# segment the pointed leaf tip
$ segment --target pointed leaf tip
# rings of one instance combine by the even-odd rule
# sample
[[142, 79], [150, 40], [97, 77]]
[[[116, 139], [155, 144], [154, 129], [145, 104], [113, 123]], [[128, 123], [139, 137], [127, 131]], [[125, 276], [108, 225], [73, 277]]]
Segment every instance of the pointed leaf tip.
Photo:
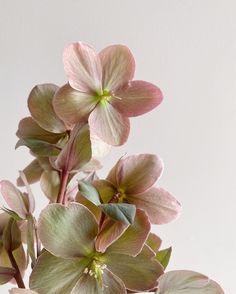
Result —
[[136, 206], [131, 204], [123, 203], [110, 203], [108, 204], [101, 204], [100, 207], [103, 211], [103, 212], [109, 216], [113, 219], [121, 222], [125, 224], [131, 224], [133, 223], [136, 211]]

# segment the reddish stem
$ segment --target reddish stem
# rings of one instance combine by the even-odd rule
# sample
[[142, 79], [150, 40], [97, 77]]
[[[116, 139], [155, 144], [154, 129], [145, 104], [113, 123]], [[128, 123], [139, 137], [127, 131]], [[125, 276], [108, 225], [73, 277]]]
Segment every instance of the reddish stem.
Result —
[[57, 203], [64, 204], [68, 203], [67, 202], [67, 198], [66, 200], [65, 194], [67, 185], [69, 174], [68, 172], [63, 170], [61, 173], [61, 181], [60, 188], [58, 196]]
[[14, 276], [14, 277], [19, 288], [25, 288], [24, 282], [21, 275], [20, 271], [14, 256], [11, 250], [9, 250], [8, 255], [10, 260], [13, 267], [16, 271], [15, 275]]

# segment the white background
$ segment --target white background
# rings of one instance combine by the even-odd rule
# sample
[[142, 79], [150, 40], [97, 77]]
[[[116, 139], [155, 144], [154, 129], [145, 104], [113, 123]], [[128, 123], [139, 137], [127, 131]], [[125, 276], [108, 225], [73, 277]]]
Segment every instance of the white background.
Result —
[[[236, 43], [236, 2], [227, 0], [150, 0], [146, 1], [130, 0], [101, 0], [97, 1], [87, 0], [40, 1], [26, 0], [17, 1], [0, 0], [0, 134], [1, 138], [0, 153], [0, 178], [15, 181], [18, 170], [23, 168], [30, 160], [28, 153], [24, 148], [14, 151], [16, 140], [15, 133], [19, 120], [28, 114], [26, 104], [28, 93], [35, 84], [51, 82], [61, 85], [66, 81], [62, 63], [62, 50], [68, 43], [81, 40], [89, 43], [99, 50], [108, 45], [118, 43], [128, 45], [136, 58], [136, 77], [156, 84], [163, 90], [165, 99], [160, 107], [143, 116], [131, 120], [132, 128], [127, 145], [114, 149], [105, 162], [103, 176], [122, 154], [147, 153], [159, 154], [165, 162], [165, 170], [160, 184], [174, 194], [183, 205], [183, 212], [181, 217], [173, 223], [160, 227], [155, 226], [154, 230], [164, 241], [165, 246], [173, 245], [173, 254], [169, 269], [190, 269], [202, 272], [218, 281], [223, 287], [226, 294], [236, 294], [235, 278], [236, 244], [235, 230], [236, 216]], [[45, 198], [38, 188], [33, 186], [39, 207], [46, 204]], [[7, 293], [7, 287], [1, 286], [0, 293]]]

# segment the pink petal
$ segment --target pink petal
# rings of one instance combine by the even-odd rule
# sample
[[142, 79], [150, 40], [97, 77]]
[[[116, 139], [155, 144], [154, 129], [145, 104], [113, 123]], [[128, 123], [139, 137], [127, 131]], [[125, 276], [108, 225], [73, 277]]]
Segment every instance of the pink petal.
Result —
[[95, 107], [99, 100], [99, 99], [92, 95], [92, 94], [80, 92], [71, 88], [69, 84], [67, 84], [60, 88], [57, 92], [54, 97], [53, 102], [53, 106], [55, 111], [60, 118], [65, 122], [70, 125], [76, 124], [81, 121], [87, 121], [88, 117], [91, 112]]
[[93, 184], [98, 191], [103, 202], [104, 203], [108, 203], [117, 192], [116, 188], [109, 182], [105, 180], [95, 180], [93, 183]]
[[132, 81], [127, 88], [121, 89], [114, 94], [117, 99], [112, 99], [112, 105], [117, 109], [124, 115], [128, 117], [138, 116], [150, 111], [161, 103], [163, 99], [163, 96], [161, 90], [153, 84], [143, 81]]
[[109, 218], [107, 218], [104, 222], [100, 232], [97, 237], [95, 245], [97, 251], [101, 252], [105, 252], [107, 248], [121, 236], [128, 227], [128, 225], [121, 222], [114, 221], [113, 219]]
[[165, 294], [169, 293], [178, 294], [183, 294], [187, 293], [196, 294], [200, 293], [203, 294], [224, 294], [223, 290], [216, 282], [201, 274], [193, 271], [183, 270], [178, 270], [172, 271], [166, 273], [159, 278], [159, 284], [158, 289], [156, 293], [159, 294]]
[[101, 93], [102, 69], [99, 57], [93, 48], [86, 44], [81, 42], [77, 42], [79, 43], [74, 43], [69, 45], [64, 51], [63, 59], [64, 63], [64, 68], [68, 78], [70, 85], [75, 89], [82, 92], [94, 92]]
[[165, 190], [161, 188], [152, 187], [148, 190], [142, 193], [134, 195], [127, 195], [128, 202], [135, 205], [139, 208], [144, 209], [147, 213], [152, 224], [166, 224], [175, 219], [179, 216], [181, 209], [181, 205], [170, 193]]
[[104, 253], [104, 260], [109, 270], [119, 277], [123, 281], [125, 285], [128, 290], [140, 292], [149, 290], [154, 288], [157, 284], [157, 280], [159, 276], [163, 274], [163, 268], [157, 261], [152, 258], [152, 253], [145, 245], [141, 253], [135, 257], [123, 254], [109, 253]]
[[86, 294], [119, 294], [127, 294], [124, 284], [121, 279], [120, 279], [112, 273], [107, 269], [105, 269], [102, 275], [102, 279], [101, 284], [98, 279], [95, 279], [95, 277], [88, 274], [82, 274], [80, 278], [76, 285], [73, 289], [71, 293], [72, 294], [79, 294], [77, 293]]
[[129, 119], [121, 115], [108, 101], [104, 103], [99, 103], [93, 111], [89, 117], [89, 124], [91, 133], [96, 135], [102, 140], [108, 144], [113, 145], [123, 145], [127, 141], [129, 133], [130, 127]]
[[[129, 156], [118, 161], [114, 168], [112, 169], [107, 178], [108, 181], [112, 182], [115, 186], [120, 188], [124, 190], [125, 194], [130, 194], [134, 193], [137, 194], [145, 191], [153, 185], [161, 175], [163, 167], [163, 164], [161, 159], [155, 155], [149, 154], [142, 154], [136, 155]], [[116, 175], [114, 178], [114, 174]]]
[[121, 45], [112, 45], [102, 50], [99, 54], [103, 70], [103, 89], [116, 91], [115, 90], [127, 84], [131, 80], [133, 79], [135, 68], [135, 62], [133, 56], [128, 47]]
[[10, 208], [11, 209], [15, 212], [23, 219], [24, 219], [27, 217], [28, 213], [26, 206], [23, 199], [22, 193], [10, 182], [6, 180], [4, 180], [0, 182], [0, 190], [3, 197], [6, 202]]
[[21, 139], [22, 138], [23, 140], [32, 139], [49, 142], [50, 143], [56, 143], [61, 139], [62, 135], [63, 134], [54, 134], [43, 129], [30, 117], [25, 117], [19, 122], [18, 129], [16, 133], [17, 137]]
[[149, 234], [151, 227], [149, 220], [147, 215], [143, 210], [137, 209], [136, 215], [133, 224], [129, 226], [127, 230], [107, 249], [107, 252], [127, 254], [127, 255], [136, 256], [139, 254], [142, 249]]

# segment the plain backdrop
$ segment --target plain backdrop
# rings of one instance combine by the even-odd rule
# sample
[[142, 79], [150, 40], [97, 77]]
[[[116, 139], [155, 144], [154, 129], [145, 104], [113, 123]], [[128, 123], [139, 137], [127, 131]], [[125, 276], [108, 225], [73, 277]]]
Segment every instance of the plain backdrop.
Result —
[[[99, 175], [105, 176], [107, 172], [122, 154], [153, 153], [157, 154], [164, 160], [165, 169], [162, 177], [158, 184], [173, 193], [182, 204], [183, 210], [181, 217], [175, 222], [162, 226], [154, 226], [153, 230], [163, 239], [163, 247], [173, 245], [173, 255], [168, 269], [190, 269], [201, 272], [218, 281], [224, 289], [226, 294], [236, 294], [235, 278], [236, 274], [236, 239], [235, 235], [236, 211], [236, 45], [236, 2], [227, 0], [122, 0], [60, 0], [20, 1], [0, 0], [0, 131], [1, 139], [0, 152], [0, 178], [15, 181], [18, 171], [30, 162], [31, 157], [25, 147], [14, 151], [16, 140], [15, 133], [19, 120], [28, 114], [27, 105], [27, 97], [32, 87], [36, 84], [51, 82], [61, 85], [66, 82], [62, 61], [63, 48], [71, 42], [84, 41], [95, 47], [98, 51], [111, 44], [124, 44], [131, 48], [136, 60], [136, 79], [142, 79], [158, 85], [163, 91], [165, 98], [161, 106], [149, 113], [131, 120], [131, 132], [127, 144], [119, 148], [114, 148], [104, 162], [105, 168]], [[35, 184], [33, 188], [39, 209], [48, 203]], [[0, 293], [7, 293], [8, 286], [0, 286]]]

